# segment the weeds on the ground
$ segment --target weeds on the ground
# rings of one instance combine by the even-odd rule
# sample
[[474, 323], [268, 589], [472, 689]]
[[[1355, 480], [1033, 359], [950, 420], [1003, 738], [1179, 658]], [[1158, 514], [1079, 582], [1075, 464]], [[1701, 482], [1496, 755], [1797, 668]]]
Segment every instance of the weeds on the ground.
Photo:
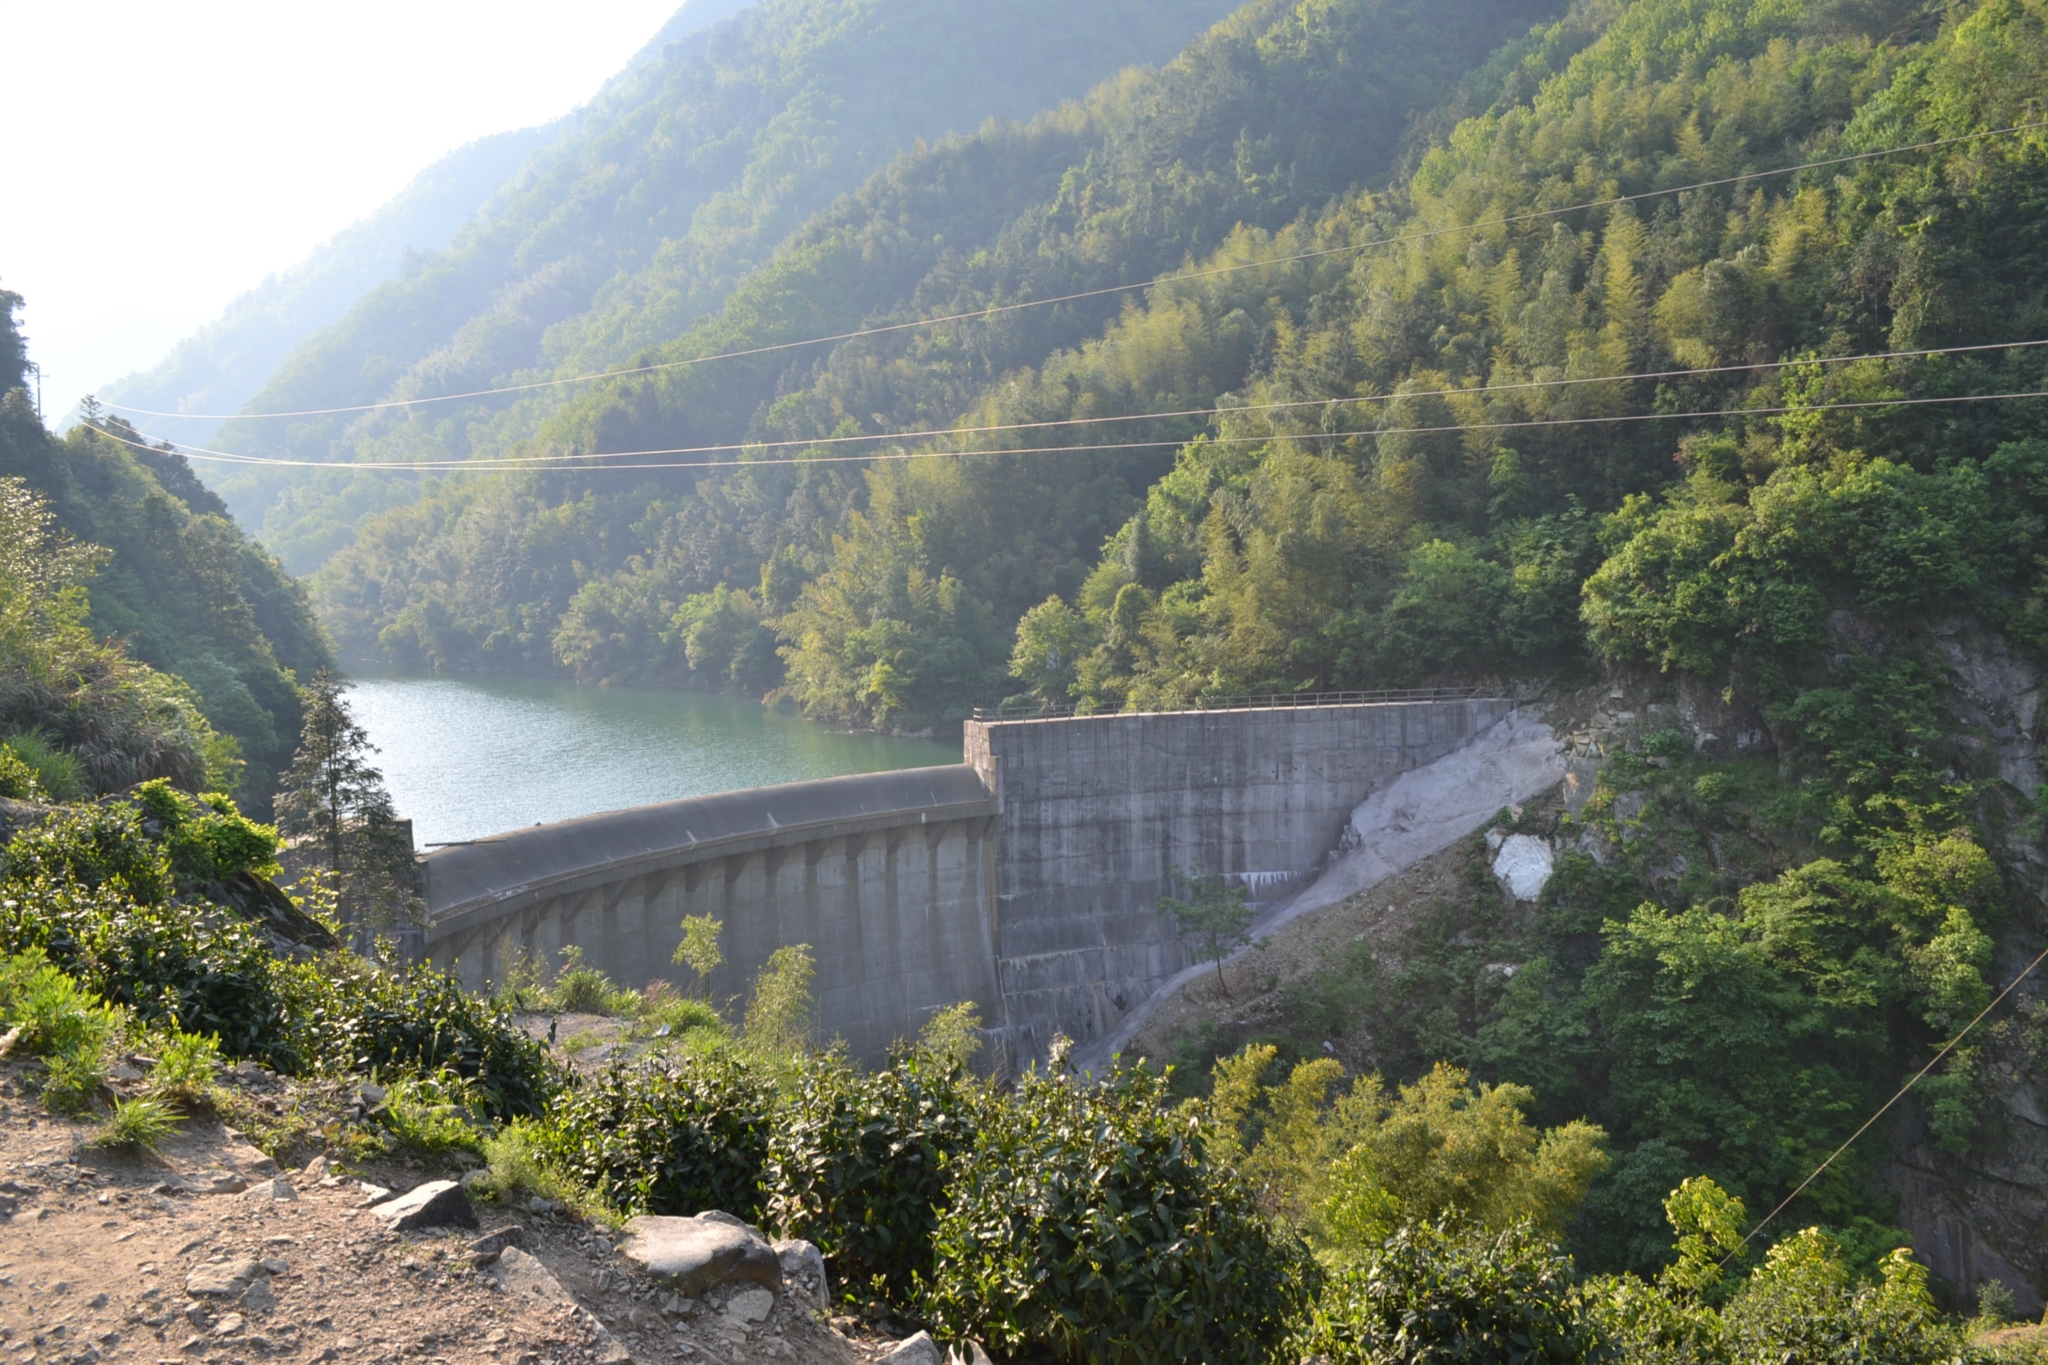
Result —
[[620, 1215], [591, 1193], [554, 1170], [543, 1160], [539, 1126], [534, 1120], [518, 1119], [483, 1138], [481, 1148], [487, 1166], [467, 1183], [471, 1193], [479, 1198], [511, 1204], [524, 1198], [537, 1197], [565, 1204], [579, 1216], [603, 1225], [617, 1225]]
[[115, 1101], [113, 1109], [98, 1133], [88, 1142], [91, 1146], [109, 1149], [152, 1150], [175, 1133], [182, 1120], [164, 1100], [151, 1096]]
[[572, 945], [562, 950], [562, 968], [547, 992], [549, 1006], [562, 1012], [610, 1015], [627, 1015], [633, 1013], [641, 1001], [636, 992], [616, 986], [601, 970], [583, 963], [583, 949]]
[[156, 1057], [156, 1064], [150, 1075], [148, 1089], [151, 1096], [189, 1113], [208, 1105], [214, 1096], [221, 1059], [218, 1038], [171, 1030], [145, 1038], [145, 1044]]
[[444, 1070], [427, 1076], [402, 1078], [389, 1084], [382, 1121], [398, 1148], [423, 1156], [443, 1156], [457, 1151], [481, 1155], [490, 1126], [474, 1088], [452, 1072]]

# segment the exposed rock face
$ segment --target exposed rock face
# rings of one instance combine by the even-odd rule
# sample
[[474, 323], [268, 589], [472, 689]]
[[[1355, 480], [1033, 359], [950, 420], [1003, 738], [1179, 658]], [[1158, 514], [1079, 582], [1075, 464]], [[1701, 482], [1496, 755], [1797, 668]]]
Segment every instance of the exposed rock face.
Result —
[[783, 1274], [782, 1261], [777, 1252], [757, 1231], [729, 1214], [713, 1210], [693, 1217], [640, 1216], [627, 1223], [628, 1238], [621, 1249], [624, 1256], [683, 1295], [695, 1297], [714, 1287], [734, 1281], [750, 1281], [772, 1292], [780, 1292]]
[[1493, 852], [1491, 871], [1506, 891], [1518, 901], [1533, 902], [1539, 898], [1553, 873], [1554, 861], [1551, 846], [1547, 840], [1528, 834], [1500, 835], [1495, 831], [1489, 833], [1488, 840]]

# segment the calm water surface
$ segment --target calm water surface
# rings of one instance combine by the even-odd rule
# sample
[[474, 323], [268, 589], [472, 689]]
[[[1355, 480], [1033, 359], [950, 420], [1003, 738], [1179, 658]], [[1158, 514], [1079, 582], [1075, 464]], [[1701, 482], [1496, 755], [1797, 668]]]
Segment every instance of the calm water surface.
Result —
[[411, 817], [418, 845], [469, 839], [532, 824], [682, 797], [837, 775], [960, 762], [960, 743], [835, 732], [747, 700], [692, 693], [594, 687], [534, 680], [399, 677], [357, 674], [348, 691], [351, 708], [381, 751], [376, 757], [400, 814]]

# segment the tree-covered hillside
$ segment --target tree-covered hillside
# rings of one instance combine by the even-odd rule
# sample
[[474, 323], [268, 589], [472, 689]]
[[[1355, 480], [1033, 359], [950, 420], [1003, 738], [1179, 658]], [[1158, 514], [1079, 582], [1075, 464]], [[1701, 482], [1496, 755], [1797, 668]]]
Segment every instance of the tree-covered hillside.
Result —
[[[1261, 341], [1256, 328], [1234, 333], [1234, 353], [1197, 355], [1169, 335], [1089, 392], [1059, 375], [1018, 390], [1012, 379], [1097, 333], [1124, 302], [1115, 296], [814, 350], [780, 350], [739, 361], [689, 367], [689, 358], [1132, 282], [1226, 246], [1243, 224], [1274, 230], [1391, 171], [1412, 116], [1457, 93], [1460, 80], [1543, 13], [1541, 6], [1473, 0], [1447, 6], [1361, 0], [1305, 7], [1257, 0], [1156, 73], [1130, 73], [1025, 125], [997, 125], [907, 155], [804, 228], [715, 315], [636, 360], [667, 367], [650, 377], [608, 382], [557, 412], [528, 449], [583, 452], [900, 432], [949, 423], [968, 410], [1034, 418], [1197, 404], [1235, 383]], [[767, 689], [783, 674], [765, 617], [791, 612], [799, 588], [828, 570], [835, 535], [851, 535], [844, 556], [864, 555], [896, 485], [869, 487], [849, 465], [784, 466], [727, 476], [691, 469], [451, 479], [421, 503], [375, 521], [326, 573], [322, 596], [347, 648], [460, 669], [573, 667], [586, 676]], [[961, 498], [998, 524], [947, 528], [959, 551], [935, 571], [874, 561], [874, 580], [845, 590], [872, 599], [848, 609], [939, 636], [912, 661], [900, 645], [835, 642], [865, 674], [888, 652], [886, 700], [839, 709], [912, 726], [999, 690], [1012, 621], [1049, 591], [1077, 588], [1099, 546], [1167, 463], [1159, 449], [974, 464], [1013, 482]], [[1497, 86], [1585, 40], [1585, 23], [1550, 28], [1472, 79]], [[1186, 439], [1200, 422], [1152, 423], [1147, 438]], [[840, 684], [805, 686], [807, 703]]]
[[[23, 627], [45, 647], [56, 647], [75, 624], [81, 638], [45, 660], [35, 652], [9, 659], [0, 722], [10, 733], [39, 732], [35, 740], [86, 753], [97, 742], [90, 713], [106, 709], [82, 680], [104, 671], [118, 682], [132, 660], [171, 677], [130, 692], [165, 711], [154, 729], [198, 736], [172, 743], [203, 752], [205, 772], [104, 763], [107, 779], [170, 776], [189, 783], [226, 783], [248, 808], [267, 815], [276, 778], [289, 762], [299, 737], [300, 703], [295, 680], [332, 663], [331, 646], [311, 612], [303, 586], [238, 528], [180, 455], [147, 447], [119, 422], [75, 426], [61, 441], [46, 432], [22, 386], [27, 354], [13, 317], [21, 296], [0, 290], [0, 477], [19, 480], [54, 520], [52, 531], [101, 548], [105, 558], [76, 585], [89, 594], [89, 611], [75, 622], [60, 613], [44, 625]], [[189, 701], [205, 720], [199, 727], [177, 717]], [[121, 645], [111, 656], [92, 643], [95, 637]], [[230, 743], [211, 743], [212, 730]]]
[[340, 320], [361, 297], [398, 272], [412, 253], [444, 249], [466, 222], [487, 208], [495, 191], [548, 136], [548, 129], [534, 128], [490, 136], [451, 153], [421, 173], [389, 204], [337, 234], [301, 263], [231, 301], [221, 317], [184, 340], [157, 366], [103, 386], [96, 397], [117, 411], [139, 410], [131, 416], [160, 440], [207, 445], [222, 422], [217, 417], [163, 417], [160, 413], [233, 414], [259, 391], [281, 359], [312, 334]]
[[[930, 0], [766, 0], [715, 26], [674, 41], [604, 90], [501, 191], [492, 211], [442, 252], [423, 253], [283, 361], [246, 410], [287, 412], [475, 390], [603, 368], [675, 335], [709, 311], [796, 226], [917, 140], [1031, 113], [1077, 95], [1126, 64], [1162, 60], [1229, 9], [1228, 0], [940, 4]], [[236, 453], [316, 459], [463, 457], [527, 437], [563, 394], [544, 390], [520, 402], [456, 403], [397, 413], [229, 423], [215, 444]], [[409, 500], [413, 484], [336, 475], [313, 481], [239, 469], [218, 481], [230, 503], [295, 569], [311, 569], [346, 541], [365, 512]]]

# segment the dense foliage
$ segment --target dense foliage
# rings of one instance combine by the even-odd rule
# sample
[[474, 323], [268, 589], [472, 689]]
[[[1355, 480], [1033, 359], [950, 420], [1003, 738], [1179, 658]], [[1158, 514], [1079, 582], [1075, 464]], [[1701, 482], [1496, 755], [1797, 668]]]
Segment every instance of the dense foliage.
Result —
[[[26, 354], [13, 318], [20, 296], [0, 290], [0, 356], [16, 355], [12, 368], [0, 367], [0, 477], [6, 480], [7, 583], [1, 588], [0, 727], [43, 735], [81, 761], [90, 791], [113, 791], [150, 777], [165, 776], [194, 791], [204, 784], [233, 791], [250, 810], [267, 814], [273, 781], [292, 755], [301, 713], [292, 673], [308, 674], [332, 660], [325, 634], [311, 616], [303, 588], [238, 529], [180, 456], [148, 447], [118, 423], [75, 426], [61, 442], [47, 433], [22, 387]], [[42, 566], [33, 582], [23, 574], [29, 559]]]
[[933, 1276], [934, 1238], [956, 1162], [975, 1142], [977, 1122], [991, 1101], [965, 1066], [923, 1048], [901, 1052], [886, 1068], [869, 1072], [835, 1058], [821, 1059], [800, 1075], [771, 1134], [763, 1174], [767, 1217], [774, 1225], [818, 1244], [841, 1285], [882, 1302], [908, 1302]]
[[34, 951], [95, 996], [123, 1009], [142, 1025], [214, 1038], [229, 1059], [253, 1058], [284, 1074], [453, 1074], [468, 1084], [487, 1110], [502, 1117], [539, 1113], [557, 1083], [545, 1053], [491, 1006], [432, 968], [389, 971], [346, 953], [285, 956], [267, 927], [222, 902], [221, 883], [274, 867], [275, 832], [249, 821], [218, 793], [195, 801], [162, 784], [149, 784], [132, 799], [63, 807], [16, 835], [0, 854], [0, 955]]
[[[1230, 0], [1044, 0], [1028, 5], [957, 5], [934, 0], [764, 0], [744, 6], [693, 0], [638, 60], [541, 146], [445, 250], [415, 252], [343, 316], [278, 361], [247, 412], [298, 411], [485, 389], [511, 381], [576, 376], [632, 361], [718, 308], [737, 282], [804, 221], [914, 142], [1030, 114], [1076, 96], [1128, 63], [1159, 61], [1230, 9]], [[227, 424], [214, 443], [236, 453], [320, 460], [445, 458], [505, 452], [578, 390], [574, 385], [505, 402], [444, 403], [417, 410]], [[220, 482], [236, 511], [302, 573], [344, 545], [366, 515], [412, 501], [419, 484], [382, 475], [320, 477], [242, 468]]]
[[640, 1063], [619, 1063], [571, 1090], [556, 1106], [542, 1141], [542, 1152], [562, 1170], [612, 1204], [634, 1212], [687, 1216], [705, 1209], [718, 1209], [752, 1221], [761, 1213], [760, 1177], [767, 1156], [774, 1103], [774, 1081], [738, 1057], [713, 1052]]
[[1022, 1079], [1013, 1102], [991, 1108], [954, 1177], [936, 1235], [937, 1271], [927, 1310], [952, 1335], [976, 1337], [1003, 1351], [1042, 1351], [1057, 1359], [1114, 1365], [1147, 1361], [1264, 1361], [1311, 1285], [1311, 1267], [1300, 1244], [1269, 1226], [1227, 1160], [1212, 1152], [1199, 1115], [1166, 1109], [1163, 1081], [1141, 1070], [1116, 1073], [1099, 1086], [1033, 1072]]
[[[914, 728], [1000, 689], [1013, 621], [1051, 591], [1071, 591], [1178, 442], [1201, 428], [1188, 418], [1077, 431], [1080, 441], [1167, 441], [1155, 450], [1058, 451], [1072, 436], [1023, 434], [1038, 453], [858, 474], [846, 464], [787, 462], [808, 441], [984, 423], [1092, 417], [1198, 405], [1234, 384], [1261, 345], [1262, 320], [1240, 313], [1212, 340], [1177, 315], [1113, 351], [1066, 355], [1117, 315], [1122, 298], [1100, 298], [813, 349], [786, 350], [597, 385], [553, 416], [528, 449], [585, 453], [769, 439], [787, 443], [733, 472], [652, 468], [452, 480], [419, 504], [374, 521], [321, 578], [324, 608], [349, 649], [456, 670], [569, 666], [585, 677], [763, 690], [784, 678], [813, 713]], [[1240, 222], [1276, 228], [1392, 166], [1408, 117], [1442, 99], [1492, 47], [1550, 11], [1546, 4], [1467, 0], [1447, 6], [1361, 0], [1307, 7], [1258, 0], [1158, 72], [1120, 76], [1079, 104], [910, 152], [800, 231], [717, 312], [645, 357], [659, 363], [1127, 283], [1230, 246]], [[813, 453], [839, 455], [876, 449], [864, 439]], [[1254, 309], [1274, 286], [1246, 281]]]

